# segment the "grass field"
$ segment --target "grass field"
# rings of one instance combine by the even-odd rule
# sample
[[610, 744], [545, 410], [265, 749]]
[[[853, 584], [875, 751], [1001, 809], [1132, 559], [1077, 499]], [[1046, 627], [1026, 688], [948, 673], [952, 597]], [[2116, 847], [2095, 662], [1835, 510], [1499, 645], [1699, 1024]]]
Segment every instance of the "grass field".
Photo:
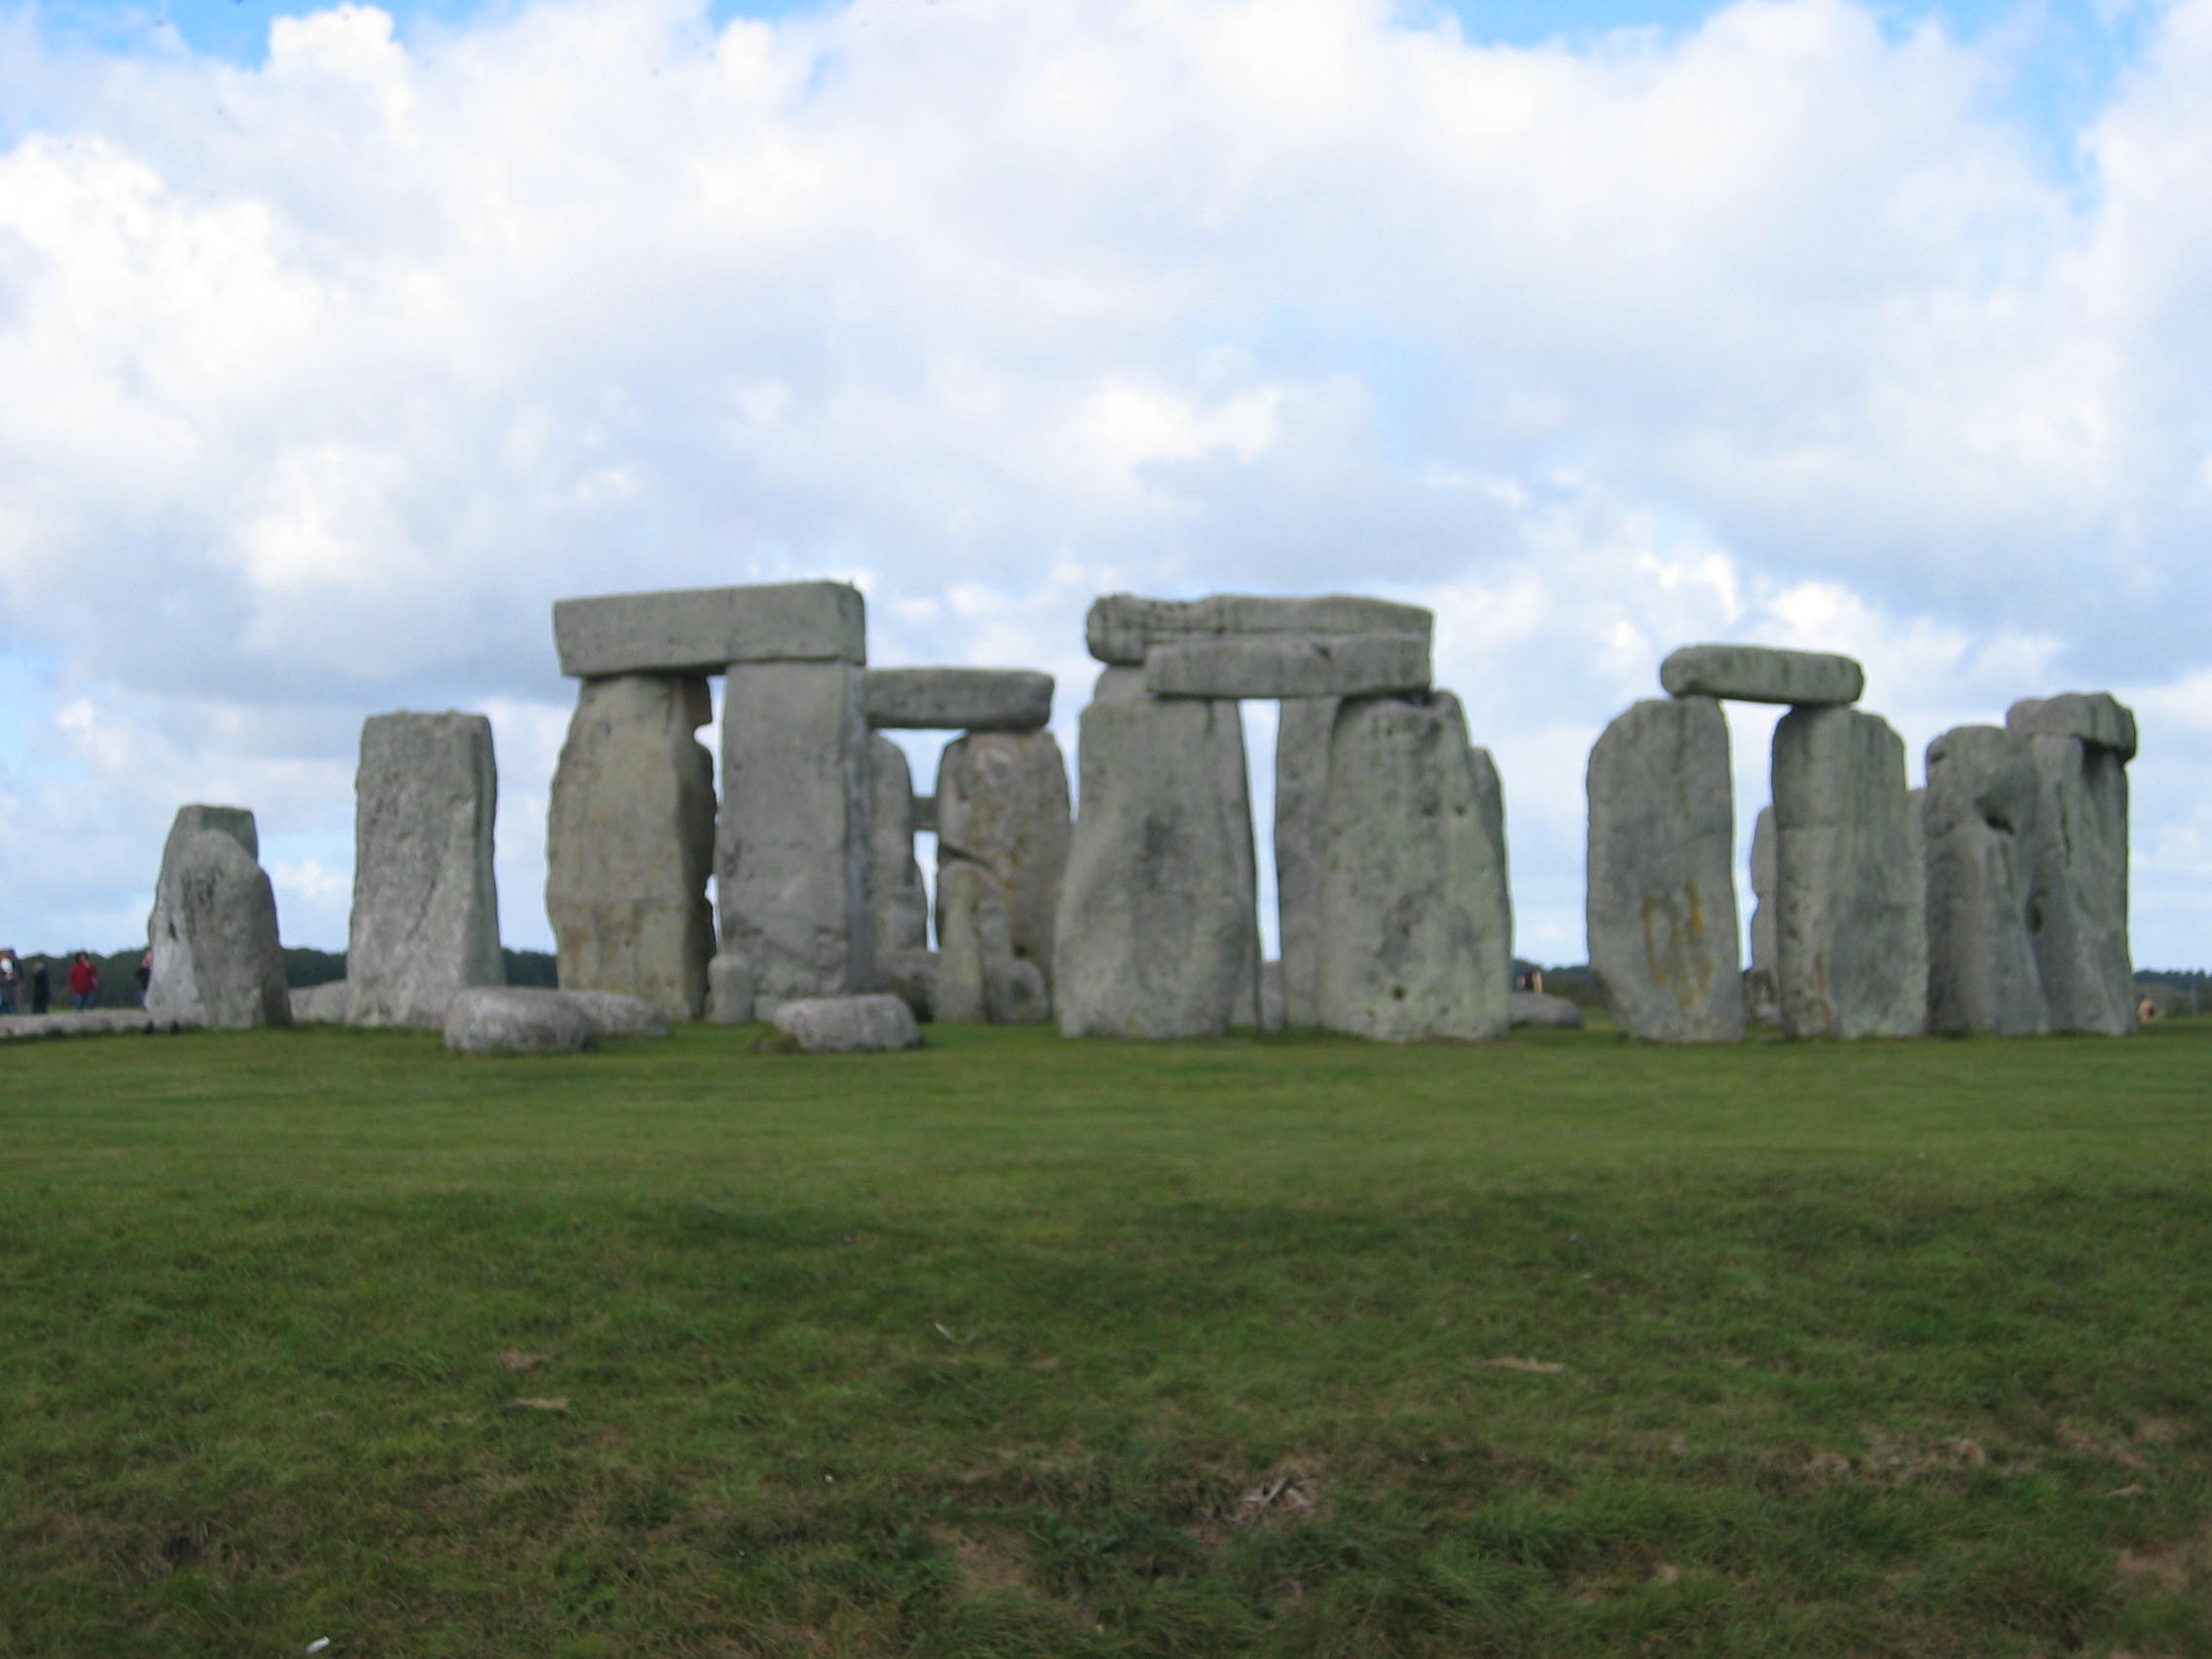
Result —
[[912, 1055], [800, 1058], [758, 1051], [751, 1033], [690, 1030], [569, 1060], [461, 1061], [422, 1035], [324, 1029], [10, 1044], [0, 1069], [0, 1656], [276, 1658], [329, 1637], [328, 1659], [406, 1655], [2206, 1655], [2212, 1632], [2212, 1019], [2157, 1027], [2137, 1039], [1662, 1050], [1561, 1031], [1489, 1048], [1397, 1050], [1307, 1036], [1184, 1045], [1068, 1044], [1042, 1032], [940, 1029]]

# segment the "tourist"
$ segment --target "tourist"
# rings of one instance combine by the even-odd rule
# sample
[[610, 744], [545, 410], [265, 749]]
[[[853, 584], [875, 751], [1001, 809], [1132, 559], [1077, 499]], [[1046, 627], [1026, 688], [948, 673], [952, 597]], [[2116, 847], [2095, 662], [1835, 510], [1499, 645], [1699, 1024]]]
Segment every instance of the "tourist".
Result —
[[51, 1006], [51, 982], [48, 965], [43, 955], [33, 955], [29, 976], [30, 1013], [35, 1015], [48, 1014]]
[[153, 971], [154, 953], [150, 946], [142, 955], [135, 971], [135, 977], [142, 1007], [149, 988]]
[[69, 970], [69, 981], [74, 1012], [91, 1012], [96, 1005], [99, 988], [98, 971], [87, 951], [81, 950], [74, 954]]
[[20, 971], [17, 953], [12, 947], [0, 947], [0, 1014], [13, 1014], [18, 1013], [20, 984]]

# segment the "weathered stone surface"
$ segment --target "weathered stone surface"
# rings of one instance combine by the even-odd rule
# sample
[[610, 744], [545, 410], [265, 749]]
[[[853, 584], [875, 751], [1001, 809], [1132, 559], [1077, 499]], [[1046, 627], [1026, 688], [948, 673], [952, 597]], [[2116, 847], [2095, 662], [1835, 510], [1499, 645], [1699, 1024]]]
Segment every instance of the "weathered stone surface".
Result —
[[903, 752], [890, 738], [871, 735], [869, 747], [872, 798], [870, 820], [871, 893], [875, 908], [875, 940], [878, 957], [889, 951], [924, 949], [928, 942], [928, 899], [914, 852], [914, 800], [909, 764]]
[[1777, 829], [1778, 949], [1783, 1031], [1793, 1037], [1910, 1037], [1926, 1030], [1928, 1006], [1928, 966], [1925, 902], [1900, 739], [1881, 718], [1853, 708], [1794, 708], [1777, 723], [1773, 740], [1773, 788]]
[[2007, 728], [2026, 736], [2073, 737], [2094, 748], [2109, 750], [2125, 761], [2137, 754], [2138, 733], [2132, 711], [2106, 692], [2086, 693], [2072, 692], [2046, 699], [2022, 699], [2011, 706], [2007, 715]]
[[2123, 751], [2067, 736], [2038, 735], [2028, 739], [2039, 781], [2032, 939], [2052, 1030], [2125, 1035], [2137, 1027], [2128, 929], [2128, 786]]
[[996, 899], [1005, 906], [1012, 956], [1034, 964], [1050, 984], [1056, 910], [1072, 834], [1067, 770], [1057, 740], [1051, 732], [973, 733], [946, 745], [937, 780], [939, 933], [940, 951], [954, 948], [947, 928], [947, 883], [954, 868], [965, 864], [979, 867], [993, 878]]
[[1501, 777], [1491, 751], [1480, 746], [1470, 748], [1468, 756], [1475, 787], [1475, 817], [1488, 850], [1488, 863], [1497, 872], [1491, 896], [1496, 909], [1491, 919], [1496, 932], [1503, 938], [1508, 954], [1507, 970], [1510, 986], [1512, 919], [1510, 905], [1510, 879], [1505, 813]]
[[1580, 1009], [1567, 999], [1540, 992], [1515, 991], [1509, 995], [1509, 1016], [1511, 1025], [1580, 1029], [1585, 1022]]
[[864, 690], [868, 720], [872, 727], [975, 731], [1029, 731], [1043, 728], [1050, 721], [1054, 683], [1051, 675], [1036, 671], [946, 667], [869, 669], [865, 676]]
[[885, 1051], [919, 1048], [921, 1040], [916, 1019], [905, 1002], [897, 995], [882, 993], [860, 996], [785, 1001], [776, 1011], [773, 1023], [804, 1052]]
[[934, 1020], [940, 961], [939, 951], [925, 949], [900, 949], [879, 956], [879, 977], [885, 991], [899, 996], [908, 1004], [918, 1021], [927, 1022]]
[[1261, 962], [1259, 982], [1260, 1029], [1268, 1031], [1285, 1030], [1285, 1021], [1282, 964], [1277, 958]]
[[1704, 696], [1732, 700], [1799, 706], [1844, 705], [1856, 702], [1863, 692], [1863, 668], [1849, 656], [1741, 645], [1710, 644], [1680, 647], [1661, 664], [1660, 677], [1663, 688], [1676, 697]]
[[1762, 806], [1755, 821], [1751, 852], [1751, 882], [1755, 903], [1750, 928], [1751, 965], [1744, 977], [1748, 1017], [1768, 1026], [1780, 1026], [1780, 994], [1776, 909], [1778, 876], [1773, 806]]
[[347, 981], [338, 980], [308, 987], [292, 988], [288, 994], [293, 1023], [345, 1023], [350, 1019], [350, 990]]
[[1424, 691], [1431, 682], [1430, 640], [1423, 634], [1231, 636], [1159, 644], [1148, 652], [1145, 664], [1147, 689], [1155, 695], [1216, 698], [1305, 699]]
[[712, 756], [692, 734], [712, 717], [708, 682], [701, 677], [627, 675], [584, 682], [552, 783], [547, 825], [547, 910], [555, 938], [560, 982], [564, 989], [608, 991], [648, 1000], [679, 1019], [698, 1018], [706, 998], [706, 970], [715, 947], [714, 918], [707, 892], [713, 866], [716, 810]]
[[32, 1038], [95, 1036], [126, 1034], [167, 1034], [181, 1029], [190, 1022], [176, 1019], [158, 1019], [141, 1009], [94, 1010], [86, 1012], [67, 1011], [40, 1015], [19, 1014], [0, 1017], [0, 1043]]
[[1159, 1038], [1223, 1034], [1248, 994], [1256, 1017], [1259, 959], [1253, 842], [1241, 723], [1234, 703], [1161, 699], [1146, 695], [1137, 670], [1115, 670], [1101, 676], [1095, 701], [1083, 713], [1080, 738], [1081, 802], [1057, 909], [1052, 994], [1062, 1033]]
[[444, 1047], [471, 1055], [571, 1053], [583, 1050], [593, 1033], [589, 1014], [572, 999], [560, 991], [538, 987], [478, 986], [460, 989], [451, 1000], [443, 1021]]
[[624, 594], [562, 600], [554, 605], [554, 631], [563, 673], [577, 677], [640, 674], [702, 675], [719, 673], [730, 663], [803, 660], [866, 661], [866, 606], [858, 590], [842, 582], [802, 582]]
[[669, 1036], [673, 1027], [669, 1012], [657, 1003], [613, 992], [599, 990], [564, 990], [560, 993], [584, 1014], [595, 1036]]
[[180, 808], [166, 844], [147, 934], [154, 958], [144, 1010], [152, 1019], [235, 1028], [292, 1022], [273, 887], [257, 862], [258, 838], [252, 814], [244, 809], [190, 805]]
[[1288, 1029], [1309, 1029], [1318, 1025], [1319, 851], [1330, 736], [1338, 710], [1337, 699], [1289, 699], [1279, 707], [1276, 747], [1273, 848], [1275, 861], [1284, 1022]]
[[940, 946], [934, 1001], [935, 1017], [950, 1023], [1037, 1024], [1049, 1018], [1051, 1011], [1043, 974], [1036, 964], [1015, 954], [1012, 941], [1009, 907], [997, 879], [979, 866], [958, 860], [943, 866], [940, 878]]
[[937, 830], [937, 802], [934, 794], [918, 794], [913, 797], [913, 832], [935, 834]]
[[1418, 699], [1349, 698], [1341, 703], [1331, 737], [1321, 840], [1317, 1000], [1321, 1026], [1391, 1042], [1499, 1038], [1508, 1031], [1511, 974], [1510, 915], [1494, 832], [1457, 699], [1440, 691]]
[[722, 727], [724, 791], [717, 845], [722, 948], [745, 958], [754, 976], [757, 1014], [767, 1016], [787, 998], [845, 995], [873, 984], [874, 915], [869, 894], [872, 787], [860, 670], [846, 662], [733, 663], [727, 672]]
[[756, 1017], [755, 984], [751, 967], [742, 956], [724, 952], [711, 959], [708, 970], [708, 992], [704, 1014], [708, 1022], [719, 1025], [748, 1024]]
[[2038, 781], [2028, 739], [1996, 726], [1972, 725], [1954, 728], [1930, 743], [1926, 758], [1928, 786], [1919, 804], [1924, 850], [1929, 966], [1929, 1029], [1940, 1033], [2038, 1034], [2047, 1029], [2047, 1017], [2029, 927], [2034, 871]]
[[372, 717], [363, 724], [356, 786], [356, 856], [348, 960], [354, 1023], [437, 1026], [460, 989], [504, 982], [493, 861], [498, 779], [491, 724], [482, 715], [397, 713]]
[[1588, 878], [1586, 908], [1591, 968], [1621, 1028], [1637, 1038], [1666, 1042], [1740, 1041], [1746, 1025], [1733, 870], [1734, 822], [1728, 729], [1717, 701], [1705, 697], [1641, 700], [1611, 721], [1593, 749], [1588, 763]]
[[1093, 658], [1111, 664], [1142, 664], [1150, 647], [1165, 643], [1204, 636], [1284, 635], [1432, 634], [1434, 614], [1421, 608], [1352, 596], [1297, 597], [1217, 595], [1191, 601], [1164, 600], [1119, 593], [1094, 600], [1086, 618], [1087, 643]]

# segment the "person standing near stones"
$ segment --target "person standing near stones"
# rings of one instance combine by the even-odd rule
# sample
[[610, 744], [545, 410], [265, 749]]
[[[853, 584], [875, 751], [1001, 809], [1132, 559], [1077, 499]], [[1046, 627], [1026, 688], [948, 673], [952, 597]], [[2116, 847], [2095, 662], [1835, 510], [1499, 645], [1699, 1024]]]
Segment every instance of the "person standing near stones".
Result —
[[13, 1014], [18, 1012], [20, 981], [20, 970], [16, 951], [11, 947], [0, 947], [0, 1014]]
[[99, 988], [98, 972], [87, 951], [79, 950], [72, 958], [68, 975], [73, 1010], [79, 1013], [90, 1012], [96, 1006]]
[[135, 977], [142, 1007], [151, 982], [153, 968], [153, 952], [150, 946], [143, 954], [135, 970]]
[[51, 981], [47, 963], [43, 955], [33, 955], [29, 973], [30, 1012], [34, 1014], [44, 1014], [51, 1010]]

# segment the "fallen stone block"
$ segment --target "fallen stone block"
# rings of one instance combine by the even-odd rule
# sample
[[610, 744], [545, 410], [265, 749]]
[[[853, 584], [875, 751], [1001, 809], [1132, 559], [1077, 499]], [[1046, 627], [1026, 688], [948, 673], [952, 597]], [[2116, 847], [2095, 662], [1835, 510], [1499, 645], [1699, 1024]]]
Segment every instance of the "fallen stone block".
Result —
[[583, 1008], [559, 990], [533, 987], [480, 986], [463, 988], [452, 998], [443, 1022], [444, 1047], [470, 1055], [571, 1053], [581, 1051], [592, 1036], [592, 1021]]
[[2024, 699], [2014, 703], [2007, 714], [2007, 728], [2026, 736], [2069, 737], [2117, 755], [2123, 760], [2132, 759], [2137, 752], [2137, 726], [2132, 711], [2106, 692], [2088, 693], [2072, 692], [2046, 699]]
[[240, 808], [189, 805], [180, 809], [166, 843], [147, 933], [154, 960], [144, 1009], [155, 1020], [239, 1029], [292, 1022], [273, 887], [258, 864], [258, 838], [252, 812]]
[[835, 581], [797, 582], [563, 599], [554, 605], [554, 632], [563, 674], [582, 678], [633, 674], [712, 675], [737, 662], [835, 660], [866, 663], [866, 604], [857, 589]]
[[563, 988], [561, 994], [585, 1014], [594, 1036], [639, 1036], [665, 1037], [671, 1034], [673, 1022], [668, 1010], [654, 1002], [610, 991]]
[[1729, 700], [1798, 706], [1843, 705], [1856, 702], [1863, 692], [1863, 667], [1848, 656], [1742, 645], [1709, 644], [1684, 646], [1670, 654], [1660, 666], [1661, 686], [1675, 697], [1707, 696]]
[[850, 997], [796, 999], [781, 1004], [773, 1016], [776, 1027], [805, 1052], [889, 1051], [918, 1048], [922, 1042], [917, 1023], [906, 1002], [897, 995], [883, 993]]
[[347, 981], [339, 980], [309, 987], [294, 988], [288, 993], [293, 1023], [346, 1023], [350, 1016], [350, 988]]
[[1164, 600], [1119, 593], [1095, 599], [1086, 617], [1088, 649], [1096, 660], [1117, 665], [1144, 664], [1152, 646], [1204, 636], [1413, 634], [1426, 638], [1433, 632], [1433, 613], [1421, 608], [1356, 596], [1293, 597], [1222, 595], [1188, 601]]
[[1509, 1016], [1511, 1025], [1580, 1029], [1585, 1024], [1581, 1009], [1567, 999], [1540, 992], [1514, 991], [1509, 994]]
[[2028, 738], [1996, 726], [1972, 725], [1954, 728], [1930, 743], [1926, 757], [1927, 788], [1921, 803], [1929, 960], [1929, 1029], [1938, 1033], [2042, 1034], [2049, 1025], [2030, 927], [2036, 854], [2039, 782]]
[[1427, 634], [1366, 634], [1336, 636], [1307, 635], [1239, 636], [1163, 643], [1151, 648], [1145, 660], [1146, 689], [1154, 695], [1181, 697], [1288, 699], [1329, 698], [1426, 691], [1431, 682], [1430, 645]]
[[1050, 721], [1054, 683], [1052, 676], [1037, 671], [941, 667], [868, 669], [864, 678], [864, 693], [868, 722], [874, 728], [977, 731], [1029, 731], [1043, 728]]

